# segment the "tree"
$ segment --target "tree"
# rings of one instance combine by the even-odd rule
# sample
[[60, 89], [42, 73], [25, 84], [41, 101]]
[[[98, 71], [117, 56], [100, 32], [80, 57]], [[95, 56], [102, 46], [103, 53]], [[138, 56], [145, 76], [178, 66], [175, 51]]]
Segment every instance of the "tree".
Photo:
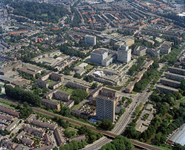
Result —
[[47, 88], [43, 88], [42, 91], [43, 94], [47, 93], [48, 91], [49, 93], [49, 89]]
[[181, 83], [180, 88], [183, 90], [185, 90], [185, 80], [182, 80]]
[[0, 94], [2, 91], [2, 87], [0, 85]]
[[78, 150], [78, 142], [75, 140], [74, 139], [71, 143], [73, 144], [73, 148], [74, 150]]
[[104, 119], [100, 126], [102, 129], [106, 130], [110, 130], [114, 128], [114, 125], [111, 123], [113, 122], [108, 119]]
[[52, 149], [54, 150], [58, 150], [58, 148], [56, 146]]
[[92, 88], [94, 89], [97, 88], [97, 83], [93, 83], [91, 87]]
[[94, 135], [90, 136], [92, 142], [96, 141], [96, 137], [97, 136]]

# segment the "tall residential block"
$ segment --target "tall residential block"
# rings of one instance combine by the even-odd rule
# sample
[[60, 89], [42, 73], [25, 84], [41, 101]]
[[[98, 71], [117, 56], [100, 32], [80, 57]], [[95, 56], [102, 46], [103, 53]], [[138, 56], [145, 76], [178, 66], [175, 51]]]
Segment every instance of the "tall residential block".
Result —
[[100, 48], [98, 49], [96, 49], [91, 52], [91, 62], [94, 62], [100, 64], [103, 62], [101, 61], [108, 57], [108, 51], [106, 49]]
[[128, 63], [131, 59], [131, 50], [130, 48], [129, 50], [127, 45], [123, 45], [118, 49], [117, 60], [121, 62]]
[[85, 43], [92, 46], [96, 45], [96, 36], [86, 35], [85, 38]]
[[112, 121], [113, 123], [115, 120], [115, 109], [116, 101], [116, 97], [109, 97], [101, 95], [98, 95], [96, 98], [96, 114], [97, 118], [101, 120], [108, 119]]

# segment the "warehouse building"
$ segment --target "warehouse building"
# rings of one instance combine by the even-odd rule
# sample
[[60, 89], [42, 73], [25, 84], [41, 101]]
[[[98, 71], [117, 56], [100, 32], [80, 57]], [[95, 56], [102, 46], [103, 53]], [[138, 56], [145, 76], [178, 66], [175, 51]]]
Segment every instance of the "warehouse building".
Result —
[[180, 128], [176, 130], [176, 131], [169, 139], [170, 142], [172, 142], [172, 144], [179, 144], [183, 146], [185, 145], [185, 124], [183, 124]]

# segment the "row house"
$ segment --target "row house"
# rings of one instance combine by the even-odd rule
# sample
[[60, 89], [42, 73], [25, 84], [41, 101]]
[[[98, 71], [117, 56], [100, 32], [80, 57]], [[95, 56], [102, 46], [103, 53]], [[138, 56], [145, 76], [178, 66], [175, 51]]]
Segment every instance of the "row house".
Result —
[[60, 104], [49, 100], [47, 99], [42, 99], [41, 102], [41, 104], [47, 107], [48, 105], [51, 109], [55, 109], [60, 110]]

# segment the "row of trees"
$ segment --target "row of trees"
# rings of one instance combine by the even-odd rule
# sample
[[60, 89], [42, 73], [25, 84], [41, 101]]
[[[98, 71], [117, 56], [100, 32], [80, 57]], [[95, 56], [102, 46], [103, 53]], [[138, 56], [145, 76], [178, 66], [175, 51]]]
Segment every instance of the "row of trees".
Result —
[[[59, 147], [60, 150], [76, 150], [84, 148], [87, 144], [87, 142], [86, 141], [78, 142], [76, 140], [72, 140], [74, 141], [71, 141], [71, 143], [68, 143]], [[58, 150], [58, 148], [56, 147], [52, 150]]]
[[140, 56], [137, 61], [137, 66], [136, 64], [132, 65], [132, 66], [129, 70], [129, 74], [132, 75], [133, 75], [135, 71], [140, 71], [140, 68], [143, 63], [145, 59], [145, 56]]
[[120, 135], [119, 135], [117, 136], [116, 136], [114, 140], [110, 143], [108, 143], [103, 146], [102, 146], [101, 150], [130, 150], [134, 147], [131, 141], [128, 139]]
[[40, 106], [41, 102], [41, 98], [37, 95], [35, 95], [31, 92], [27, 91], [25, 91], [16, 86], [14, 89], [12, 86], [8, 85], [6, 85], [5, 88], [6, 95], [11, 98], [18, 100], [21, 100], [23, 102], [27, 102], [37, 106]]
[[154, 65], [150, 66], [150, 70], [149, 68], [144, 74], [141, 80], [135, 84], [134, 88], [134, 92], [135, 91], [139, 92], [137, 91], [143, 91], [152, 80], [156, 76], [158, 72], [156, 67], [159, 67], [159, 65], [152, 64]]

